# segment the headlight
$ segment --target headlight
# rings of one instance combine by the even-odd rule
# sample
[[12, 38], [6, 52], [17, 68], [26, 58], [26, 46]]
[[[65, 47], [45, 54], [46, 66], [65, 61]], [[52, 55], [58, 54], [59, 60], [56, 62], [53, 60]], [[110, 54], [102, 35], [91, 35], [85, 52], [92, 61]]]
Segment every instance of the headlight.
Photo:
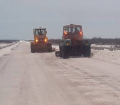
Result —
[[38, 41], [38, 39], [36, 39], [36, 44]]
[[46, 42], [47, 42], [47, 39], [43, 40]]

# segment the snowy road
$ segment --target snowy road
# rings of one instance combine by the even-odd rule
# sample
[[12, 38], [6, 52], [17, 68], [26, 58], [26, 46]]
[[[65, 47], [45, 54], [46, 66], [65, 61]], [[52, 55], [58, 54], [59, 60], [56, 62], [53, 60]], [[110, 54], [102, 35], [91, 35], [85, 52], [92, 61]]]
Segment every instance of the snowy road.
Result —
[[75, 58], [63, 59], [55, 57], [54, 52], [52, 53], [30, 53], [30, 44], [27, 42], [22, 42], [22, 43], [9, 47], [11, 50], [9, 52], [1, 50], [3, 54], [0, 57], [0, 105], [120, 105], [120, 65], [114, 64], [100, 60], [96, 60], [92, 58]]

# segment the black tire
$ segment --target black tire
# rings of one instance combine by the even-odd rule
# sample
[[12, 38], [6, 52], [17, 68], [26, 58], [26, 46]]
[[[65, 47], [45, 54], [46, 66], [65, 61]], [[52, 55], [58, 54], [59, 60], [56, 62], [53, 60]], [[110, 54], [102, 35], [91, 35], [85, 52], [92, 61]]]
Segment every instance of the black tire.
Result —
[[66, 58], [66, 54], [65, 49], [63, 46], [62, 53], [62, 58], [65, 59]]
[[48, 52], [52, 52], [52, 48], [48, 48]]
[[91, 47], [89, 46], [84, 46], [83, 49], [83, 57], [90, 57], [91, 55]]
[[62, 51], [62, 57], [63, 59], [67, 59], [69, 56], [69, 48], [65, 46], [63, 46]]
[[33, 45], [31, 45], [31, 53], [35, 53], [34, 48], [33, 50]]
[[62, 48], [60, 48], [60, 57], [62, 57]]
[[90, 57], [91, 57], [91, 47], [89, 45], [88, 52], [87, 56]]
[[47, 46], [48, 52], [52, 52], [52, 47], [51, 43], [47, 43]]
[[35, 53], [35, 52], [31, 47], [31, 53]]

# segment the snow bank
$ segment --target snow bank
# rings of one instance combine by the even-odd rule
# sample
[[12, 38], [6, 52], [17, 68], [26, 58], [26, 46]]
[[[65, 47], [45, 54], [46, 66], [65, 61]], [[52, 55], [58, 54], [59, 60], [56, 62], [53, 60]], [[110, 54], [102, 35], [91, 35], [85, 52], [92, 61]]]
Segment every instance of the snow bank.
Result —
[[8, 47], [4, 48], [0, 50], [0, 57], [6, 54], [9, 54], [13, 48], [14, 48], [20, 43], [15, 43], [17, 44], [14, 44]]
[[1, 48], [8, 45], [7, 43], [0, 43], [0, 48]]
[[0, 43], [0, 49], [10, 46], [16, 43], [17, 42], [14, 42], [10, 43]]
[[110, 48], [114, 48], [116, 46], [114, 45], [99, 45], [93, 44], [90, 46], [95, 47], [99, 47]]
[[120, 64], [120, 50], [115, 50], [111, 51], [107, 49], [103, 49], [105, 50], [92, 50], [92, 58], [100, 60], [102, 60], [113, 63], [118, 64]]

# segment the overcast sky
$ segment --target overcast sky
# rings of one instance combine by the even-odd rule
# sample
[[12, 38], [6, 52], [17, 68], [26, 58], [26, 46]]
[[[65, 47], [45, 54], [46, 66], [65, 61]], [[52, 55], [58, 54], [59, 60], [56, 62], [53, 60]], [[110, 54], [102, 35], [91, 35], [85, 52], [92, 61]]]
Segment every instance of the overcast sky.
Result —
[[79, 24], [83, 26], [83, 31], [86, 38], [98, 37], [107, 38], [120, 38], [120, 0], [0, 0], [0, 39], [33, 39], [33, 28], [35, 28], [42, 27], [47, 28], [47, 35], [49, 39], [54, 38], [62, 38], [62, 30], [64, 25], [73, 24]]

